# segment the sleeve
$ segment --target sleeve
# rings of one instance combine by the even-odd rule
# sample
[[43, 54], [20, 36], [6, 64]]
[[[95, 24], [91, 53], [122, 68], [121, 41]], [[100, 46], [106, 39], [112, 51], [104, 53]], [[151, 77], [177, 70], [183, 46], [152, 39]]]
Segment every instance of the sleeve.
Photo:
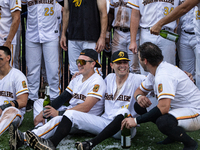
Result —
[[20, 10], [21, 12], [21, 0], [10, 0], [10, 9], [11, 13], [17, 10]]
[[16, 96], [18, 96], [25, 93], [29, 93], [28, 92], [27, 80], [23, 73], [21, 73], [17, 75], [17, 78], [15, 78], [15, 84]]
[[72, 96], [73, 94], [73, 90], [74, 86], [73, 86], [75, 83], [76, 78], [72, 80], [71, 80], [69, 84], [65, 90], [71, 94]]
[[103, 79], [99, 80], [96, 80], [92, 82], [88, 88], [88, 92], [89, 91], [87, 95], [88, 96], [97, 97], [95, 98], [102, 99], [103, 98], [105, 93], [106, 87], [106, 85]]
[[139, 1], [141, 0], [128, 0], [127, 5], [128, 6], [134, 9], [139, 10]]
[[110, 4], [110, 8], [114, 8], [114, 4], [113, 0], [109, 0]]
[[157, 77], [155, 81], [155, 86], [158, 100], [165, 98], [167, 98], [174, 99], [175, 95], [176, 87], [177, 83], [178, 82], [171, 77], [167, 76], [163, 76], [161, 77]]
[[149, 73], [145, 80], [141, 83], [140, 88], [143, 92], [148, 92], [153, 91], [153, 78], [154, 78], [152, 74]]

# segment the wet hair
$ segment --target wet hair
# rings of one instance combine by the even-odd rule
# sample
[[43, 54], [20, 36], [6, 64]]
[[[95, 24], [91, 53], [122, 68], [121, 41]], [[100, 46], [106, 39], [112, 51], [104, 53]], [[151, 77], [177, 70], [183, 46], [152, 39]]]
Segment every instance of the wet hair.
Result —
[[140, 51], [140, 57], [143, 62], [144, 59], [148, 59], [146, 60], [153, 66], [158, 66], [160, 63], [161, 62], [163, 61], [163, 57], [162, 52], [158, 46], [150, 42], [147, 42], [143, 43], [143, 44], [139, 46], [138, 51], [139, 53]]

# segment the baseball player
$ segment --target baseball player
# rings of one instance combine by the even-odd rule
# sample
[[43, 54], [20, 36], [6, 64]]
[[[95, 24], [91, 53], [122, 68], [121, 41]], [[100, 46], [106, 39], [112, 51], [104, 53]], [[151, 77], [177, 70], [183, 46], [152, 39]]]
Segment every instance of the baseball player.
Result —
[[21, 0], [1, 0], [0, 3], [0, 40], [0, 46], [7, 46], [10, 50], [11, 48], [12, 57], [10, 63], [11, 66], [15, 67], [15, 64], [12, 63], [15, 61], [15, 57], [19, 57], [19, 53], [15, 53], [16, 45], [16, 32], [17, 32], [20, 21], [21, 2]]
[[[131, 8], [127, 6], [127, 4], [128, 0], [111, 0], [110, 3], [109, 19], [108, 24], [108, 29], [106, 40], [106, 41], [108, 45], [110, 42], [110, 40], [107, 40], [108, 39], [110, 39], [110, 32], [112, 27], [114, 27], [114, 32], [112, 42], [112, 53], [114, 53], [116, 51], [122, 50], [128, 53], [129, 59], [130, 59], [129, 63], [130, 67], [130, 71], [134, 73], [140, 73], [139, 63], [138, 59], [137, 54], [136, 54], [129, 50], [130, 40], [131, 40], [130, 31], [130, 24], [131, 12]], [[137, 46], [139, 43], [139, 29], [138, 32], [136, 36], [136, 40]]]
[[12, 121], [18, 127], [21, 123], [23, 119], [23, 115], [25, 114], [25, 107], [28, 99], [28, 95], [27, 80], [23, 73], [17, 69], [11, 67], [9, 63], [10, 63], [11, 57], [11, 52], [9, 48], [5, 46], [0, 46], [0, 135], [2, 135], [7, 129], [11, 123]]
[[108, 0], [73, 0], [75, 1], [70, 0], [66, 0], [65, 3], [63, 11], [63, 26], [61, 38], [60, 43], [61, 47], [66, 51], [67, 50], [66, 41], [66, 33], [68, 28], [68, 54], [70, 67], [69, 68], [72, 75], [79, 71], [76, 65], [76, 60], [79, 56], [79, 53], [84, 49], [88, 48], [96, 50], [99, 53], [104, 49], [105, 45], [105, 40], [107, 25], [107, 12], [106, 1]]
[[153, 91], [157, 97], [158, 101], [158, 105], [148, 112], [138, 117], [125, 119], [122, 121], [122, 125], [121, 130], [125, 126], [129, 129], [136, 126], [138, 124], [147, 122], [151, 121], [155, 123], [160, 131], [169, 137], [160, 143], [167, 144], [173, 141], [177, 141], [182, 142], [184, 146], [183, 150], [196, 150], [198, 146], [197, 142], [192, 139], [191, 137], [186, 134], [186, 131], [195, 131], [200, 129], [200, 91], [182, 70], [175, 66], [163, 61], [163, 56], [161, 50], [154, 43], [148, 42], [141, 45], [138, 50], [138, 54], [140, 62], [145, 71], [151, 72], [148, 75], [146, 80], [142, 82], [140, 86], [134, 94], [135, 99], [137, 100], [138, 106], [143, 108], [148, 107], [149, 103], [150, 103], [149, 99], [145, 96], [149, 91]]
[[[57, 134], [55, 132], [59, 131], [61, 127], [62, 129], [61, 134], [59, 134], [59, 138], [55, 137], [57, 139], [63, 138], [62, 133], [65, 129], [71, 132], [76, 132], [78, 128], [72, 127], [72, 121], [67, 118], [68, 113], [71, 114], [71, 110], [75, 110], [80, 111], [85, 114], [92, 114], [93, 116], [102, 114], [104, 105], [104, 100], [103, 98], [105, 93], [106, 87], [105, 83], [101, 76], [94, 72], [94, 67], [100, 67], [100, 64], [98, 62], [98, 53], [91, 49], [87, 49], [82, 51], [77, 61], [78, 68], [81, 75], [78, 76], [71, 81], [65, 91], [59, 97], [52, 101], [52, 105], [46, 107], [49, 108], [45, 113], [46, 117], [52, 116], [53, 118], [43, 126], [38, 128], [31, 131], [27, 131], [26, 136], [25, 136], [29, 146], [35, 149], [54, 149], [53, 147], [49, 148], [49, 142], [42, 146], [41, 143], [43, 141], [39, 140], [43, 138], [47, 139], [52, 136]], [[17, 147], [21, 146], [24, 142], [24, 135], [13, 125], [11, 125], [10, 130], [11, 135], [10, 137], [13, 144]], [[70, 105], [61, 111], [55, 111], [63, 104], [70, 99]], [[31, 139], [36, 138], [37, 141], [34, 145]], [[42, 111], [39, 117], [42, 116]], [[42, 107], [42, 105], [39, 106]]]
[[[50, 88], [50, 100], [55, 99], [60, 93], [59, 62], [59, 32], [57, 15], [57, 11], [55, 10], [56, 0], [50, 0], [52, 1], [46, 0], [41, 1], [29, 0], [22, 0], [22, 4], [27, 6], [28, 14], [27, 19], [26, 42], [26, 56], [27, 72], [27, 76], [30, 94], [29, 92], [29, 99], [26, 110], [29, 111], [32, 109], [33, 102], [38, 99], [38, 93], [40, 81], [40, 74], [42, 54], [43, 54], [44, 58], [45, 65], [48, 83]], [[63, 0], [58, 0], [59, 2]]]
[[[179, 68], [183, 70], [189, 72], [195, 77], [195, 67], [199, 67], [195, 65], [195, 58], [197, 50], [196, 47], [197, 42], [194, 29], [194, 9], [196, 8], [192, 8], [191, 10], [179, 19], [179, 23], [177, 32], [179, 35], [179, 39], [176, 45], [177, 45], [177, 47], [179, 58]], [[184, 2], [184, 0], [180, 0], [180, 4]]]
[[[157, 1], [157, 0], [153, 1], [145, 0], [129, 0], [127, 4], [127, 6], [131, 7], [132, 8], [131, 21], [131, 43], [129, 49], [135, 52], [137, 51], [137, 47], [136, 38], [139, 25], [140, 27], [140, 45], [144, 43], [145, 42], [149, 41], [159, 46], [159, 47], [162, 51], [163, 57], [164, 55], [164, 60], [170, 63], [175, 65], [175, 51], [176, 45], [175, 47], [175, 42], [162, 38], [164, 37], [152, 35], [150, 33], [150, 27], [152, 27], [156, 22], [170, 13], [174, 8], [178, 6], [179, 2], [179, 0], [174, 0], [170, 1], [162, 0]], [[162, 29], [167, 31], [174, 32], [174, 30], [176, 26], [176, 22], [175, 21], [165, 25]], [[141, 73], [147, 75], [141, 67]]]
[[[197, 5], [195, 12], [194, 27], [195, 35], [197, 40], [196, 53], [196, 66], [199, 66], [200, 62], [200, 45], [199, 47], [200, 39], [200, 17], [199, 19], [200, 4], [199, 0], [186, 0], [183, 4], [179, 5], [176, 9], [174, 9], [172, 13], [171, 13], [167, 16], [158, 21], [151, 29], [150, 32], [153, 34], [158, 35], [163, 25], [164, 25], [170, 22], [175, 20], [180, 17], [186, 13], [191, 9]], [[200, 89], [200, 67], [196, 67], [196, 84], [199, 89]]]

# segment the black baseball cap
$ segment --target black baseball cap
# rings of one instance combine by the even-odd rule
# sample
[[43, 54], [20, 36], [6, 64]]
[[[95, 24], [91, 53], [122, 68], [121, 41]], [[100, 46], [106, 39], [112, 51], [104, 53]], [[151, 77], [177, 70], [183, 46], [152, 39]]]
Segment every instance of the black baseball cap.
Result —
[[130, 61], [128, 58], [128, 54], [126, 52], [122, 51], [117, 51], [113, 53], [111, 57], [111, 62], [116, 62], [121, 60], [125, 60]]
[[93, 59], [96, 63], [95, 67], [101, 67], [101, 65], [98, 61], [98, 54], [95, 50], [91, 49], [83, 49], [85, 50], [81, 51], [80, 55], [84, 55], [89, 57]]

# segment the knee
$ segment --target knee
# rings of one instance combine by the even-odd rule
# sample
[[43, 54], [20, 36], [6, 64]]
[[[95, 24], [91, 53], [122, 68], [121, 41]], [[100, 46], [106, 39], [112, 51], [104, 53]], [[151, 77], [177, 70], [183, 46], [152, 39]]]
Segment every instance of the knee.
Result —
[[174, 127], [178, 125], [178, 122], [176, 118], [170, 114], [166, 114], [164, 115], [163, 115], [156, 120], [156, 124], [159, 130], [164, 133], [169, 131], [170, 130]]
[[74, 110], [66, 110], [68, 111], [64, 111], [66, 112], [62, 115], [65, 116], [71, 120], [72, 121], [74, 116], [78, 116], [77, 112], [78, 114], [78, 111]]

